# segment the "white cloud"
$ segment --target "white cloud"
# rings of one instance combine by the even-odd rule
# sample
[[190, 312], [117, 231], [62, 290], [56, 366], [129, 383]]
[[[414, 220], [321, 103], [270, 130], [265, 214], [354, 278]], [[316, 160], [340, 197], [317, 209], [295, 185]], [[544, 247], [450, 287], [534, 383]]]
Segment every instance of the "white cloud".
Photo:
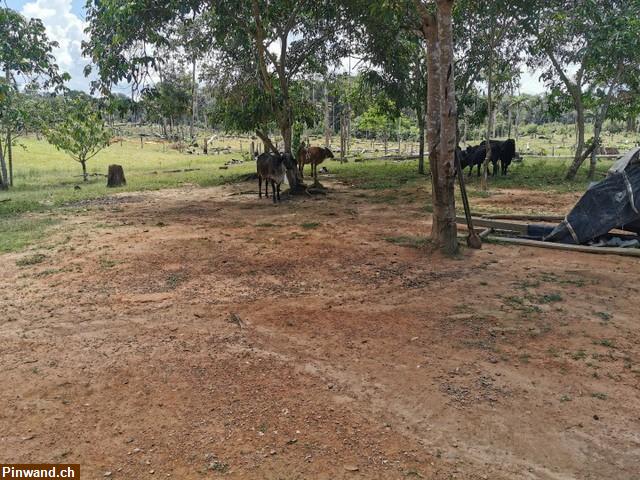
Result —
[[37, 0], [25, 4], [21, 12], [24, 16], [41, 19], [46, 27], [49, 38], [58, 42], [60, 46], [53, 51], [61, 70], [70, 74], [72, 78], [68, 85], [69, 89], [88, 90], [90, 81], [84, 77], [83, 70], [88, 61], [82, 57], [81, 43], [85, 36], [84, 30], [86, 26], [85, 22], [72, 12], [72, 0]]
[[543, 82], [540, 79], [541, 72], [537, 70], [533, 71], [525, 70], [521, 76], [521, 85], [520, 87], [521, 93], [531, 94], [536, 95], [545, 92], [546, 89]]

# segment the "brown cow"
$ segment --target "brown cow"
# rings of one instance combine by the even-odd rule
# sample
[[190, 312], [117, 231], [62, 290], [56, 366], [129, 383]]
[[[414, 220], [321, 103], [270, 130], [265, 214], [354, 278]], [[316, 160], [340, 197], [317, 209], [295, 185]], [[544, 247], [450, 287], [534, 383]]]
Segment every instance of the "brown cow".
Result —
[[312, 176], [317, 182], [317, 165], [318, 165], [328, 158], [334, 158], [334, 156], [330, 149], [323, 147], [316, 147], [314, 146], [305, 148], [303, 143], [299, 148], [297, 154], [298, 167], [302, 178], [305, 164], [311, 164], [312, 170]]

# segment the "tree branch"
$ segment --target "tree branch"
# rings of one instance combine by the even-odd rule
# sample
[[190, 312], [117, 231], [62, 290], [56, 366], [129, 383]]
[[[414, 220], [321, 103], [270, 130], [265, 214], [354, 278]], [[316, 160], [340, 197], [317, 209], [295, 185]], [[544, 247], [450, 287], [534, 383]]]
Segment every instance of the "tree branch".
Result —
[[259, 130], [256, 130], [256, 134], [263, 142], [266, 146], [274, 152], [274, 153], [279, 154], [278, 150], [266, 134]]

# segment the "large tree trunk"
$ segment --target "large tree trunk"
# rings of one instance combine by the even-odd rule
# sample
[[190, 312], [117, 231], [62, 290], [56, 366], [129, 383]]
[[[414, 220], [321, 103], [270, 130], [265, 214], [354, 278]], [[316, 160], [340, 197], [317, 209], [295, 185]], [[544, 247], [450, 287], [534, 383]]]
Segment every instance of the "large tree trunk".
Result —
[[439, 226], [439, 218], [443, 215], [440, 211], [441, 207], [440, 192], [438, 182], [439, 174], [440, 130], [440, 59], [438, 37], [438, 28], [435, 16], [426, 10], [420, 0], [416, 0], [422, 19], [422, 32], [425, 39], [427, 64], [427, 83], [426, 116], [427, 127], [426, 131], [432, 188], [432, 203], [433, 207], [432, 222], [432, 232], [431, 237], [435, 244], [438, 238]]
[[455, 186], [455, 159], [457, 140], [457, 107], [455, 97], [454, 66], [453, 31], [452, 12], [453, 0], [437, 0], [437, 12], [438, 34], [440, 49], [440, 104], [441, 116], [440, 153], [438, 173], [438, 181], [439, 197], [441, 204], [438, 210], [438, 230], [436, 240], [438, 247], [445, 253], [451, 255], [457, 253], [458, 248], [454, 190]]

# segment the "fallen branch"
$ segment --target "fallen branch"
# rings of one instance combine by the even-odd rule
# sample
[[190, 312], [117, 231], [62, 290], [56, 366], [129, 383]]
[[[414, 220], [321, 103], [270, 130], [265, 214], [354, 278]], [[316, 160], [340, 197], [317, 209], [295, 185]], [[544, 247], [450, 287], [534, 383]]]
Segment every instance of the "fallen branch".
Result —
[[3, 203], [11, 201], [11, 198], [6, 198], [8, 199], [4, 199], [0, 200], [0, 203]]

